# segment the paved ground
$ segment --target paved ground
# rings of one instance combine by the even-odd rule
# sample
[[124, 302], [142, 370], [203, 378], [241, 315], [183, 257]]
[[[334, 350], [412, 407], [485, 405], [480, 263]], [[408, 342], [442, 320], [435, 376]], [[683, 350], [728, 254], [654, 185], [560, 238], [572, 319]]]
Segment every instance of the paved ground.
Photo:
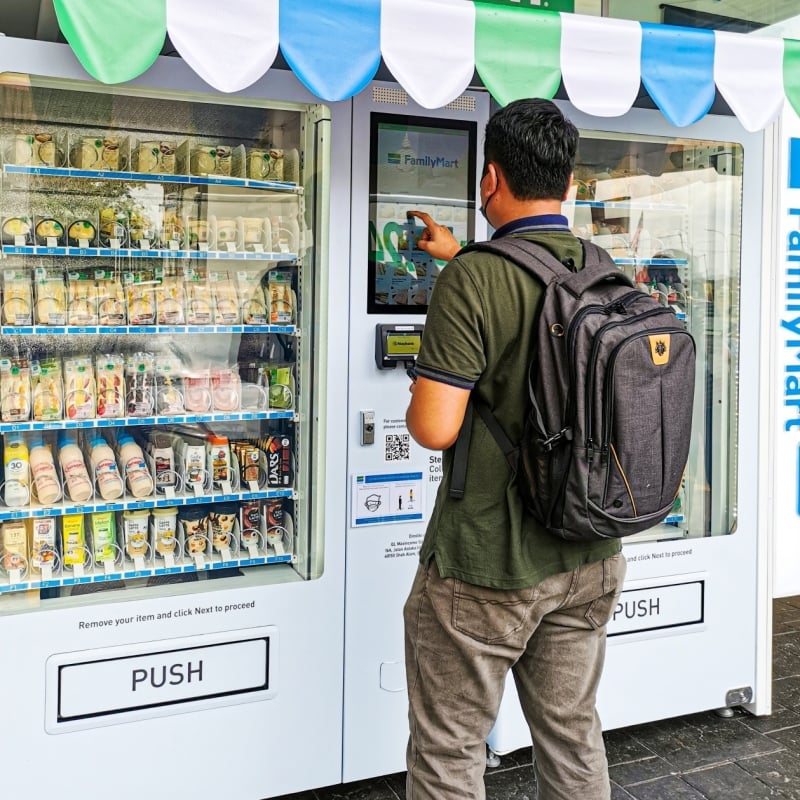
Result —
[[[800, 800], [800, 597], [774, 601], [774, 674], [773, 715], [756, 718], [738, 710], [732, 719], [723, 719], [711, 712], [614, 731], [606, 734], [613, 800], [747, 800], [765, 798], [780, 800]], [[487, 800], [534, 800], [535, 794], [530, 748], [503, 756], [500, 767], [486, 771]], [[404, 773], [285, 796], [277, 800], [405, 800]]]

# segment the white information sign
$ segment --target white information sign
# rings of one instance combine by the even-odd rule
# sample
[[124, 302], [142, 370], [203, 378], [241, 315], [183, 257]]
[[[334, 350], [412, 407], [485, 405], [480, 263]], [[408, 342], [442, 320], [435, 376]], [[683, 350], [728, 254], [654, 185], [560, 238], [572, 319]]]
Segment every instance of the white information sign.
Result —
[[357, 527], [404, 522], [418, 522], [424, 520], [423, 472], [407, 472], [391, 474], [359, 475], [353, 476], [352, 495], [352, 526]]

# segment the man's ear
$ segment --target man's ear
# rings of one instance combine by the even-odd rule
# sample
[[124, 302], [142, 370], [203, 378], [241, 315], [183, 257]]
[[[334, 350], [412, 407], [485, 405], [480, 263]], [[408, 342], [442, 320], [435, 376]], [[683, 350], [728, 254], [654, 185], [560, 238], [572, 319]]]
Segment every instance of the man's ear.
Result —
[[501, 171], [494, 162], [488, 162], [486, 169], [486, 176], [484, 179], [485, 183], [484, 184], [486, 195], [492, 195], [497, 191], [500, 181]]
[[574, 173], [571, 172], [563, 195], [561, 199], [562, 202], [567, 200], [574, 180]]

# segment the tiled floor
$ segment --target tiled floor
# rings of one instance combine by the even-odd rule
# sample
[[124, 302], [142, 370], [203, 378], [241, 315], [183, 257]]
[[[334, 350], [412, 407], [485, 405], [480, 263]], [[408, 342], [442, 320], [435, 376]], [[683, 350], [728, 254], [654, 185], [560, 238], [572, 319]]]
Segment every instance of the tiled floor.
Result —
[[[753, 717], [738, 709], [732, 719], [724, 719], [711, 712], [609, 732], [606, 737], [613, 800], [747, 800], [765, 798], [780, 800], [800, 800], [800, 597], [774, 601], [774, 678], [773, 714], [768, 717]], [[500, 767], [486, 771], [487, 800], [533, 800], [535, 793], [530, 748], [503, 756]], [[277, 800], [405, 800], [404, 773], [285, 796]]]

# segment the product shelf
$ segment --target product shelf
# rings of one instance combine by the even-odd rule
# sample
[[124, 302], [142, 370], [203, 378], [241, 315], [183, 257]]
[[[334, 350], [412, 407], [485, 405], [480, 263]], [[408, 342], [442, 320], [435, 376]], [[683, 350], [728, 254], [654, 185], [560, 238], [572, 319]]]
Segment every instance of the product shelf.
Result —
[[98, 428], [126, 428], [130, 426], [148, 426], [168, 424], [184, 424], [241, 421], [264, 420], [285, 420], [298, 421], [295, 410], [277, 410], [217, 413], [213, 412], [198, 414], [193, 413], [164, 416], [128, 417], [107, 419], [99, 418], [80, 420], [62, 420], [11, 422], [0, 422], [0, 433], [35, 431], [51, 431]]
[[2, 171], [8, 175], [23, 175], [86, 179], [94, 181], [133, 181], [149, 183], [183, 184], [199, 186], [225, 186], [276, 191], [294, 194], [303, 194], [303, 188], [292, 182], [257, 180], [253, 179], [223, 176], [191, 176], [172, 173], [149, 173], [108, 170], [90, 170], [62, 167], [45, 167], [5, 164]]
[[161, 249], [112, 248], [92, 247], [52, 247], [33, 245], [3, 245], [2, 250], [4, 255], [26, 255], [64, 257], [111, 258], [197, 260], [201, 261], [216, 260], [262, 261], [277, 262], [297, 262], [299, 255], [291, 252], [273, 252], [209, 250]]
[[185, 556], [172, 566], [161, 566], [163, 558], [154, 563], [150, 561], [139, 567], [128, 559], [121, 567], [115, 565], [108, 573], [96, 567], [84, 574], [72, 574], [72, 570], [68, 570], [68, 574], [54, 575], [49, 578], [12, 580], [10, 575], [0, 575], [0, 595], [7, 593], [125, 580], [180, 574], [193, 573], [272, 564], [292, 563], [294, 559], [293, 553], [270, 555], [259, 548], [258, 555], [242, 554], [223, 561], [221, 554], [215, 554], [210, 558], [205, 557], [201, 565]]
[[88, 514], [100, 512], [134, 510], [193, 505], [206, 505], [214, 503], [225, 503], [267, 499], [287, 498], [295, 499], [294, 488], [265, 488], [254, 491], [223, 491], [200, 494], [175, 493], [171, 496], [160, 494], [141, 499], [126, 498], [122, 500], [108, 502], [100, 500], [80, 504], [67, 501], [50, 506], [30, 505], [16, 507], [0, 506], [0, 521], [5, 520], [50, 517], [59, 517], [76, 514]]
[[235, 324], [233, 325], [115, 325], [111, 326], [97, 325], [74, 326], [18, 325], [0, 325], [0, 335], [90, 335], [99, 334], [103, 335], [201, 334], [215, 333], [226, 334], [234, 333], [249, 334], [281, 334], [294, 336], [299, 333], [295, 325], [259, 325]]

